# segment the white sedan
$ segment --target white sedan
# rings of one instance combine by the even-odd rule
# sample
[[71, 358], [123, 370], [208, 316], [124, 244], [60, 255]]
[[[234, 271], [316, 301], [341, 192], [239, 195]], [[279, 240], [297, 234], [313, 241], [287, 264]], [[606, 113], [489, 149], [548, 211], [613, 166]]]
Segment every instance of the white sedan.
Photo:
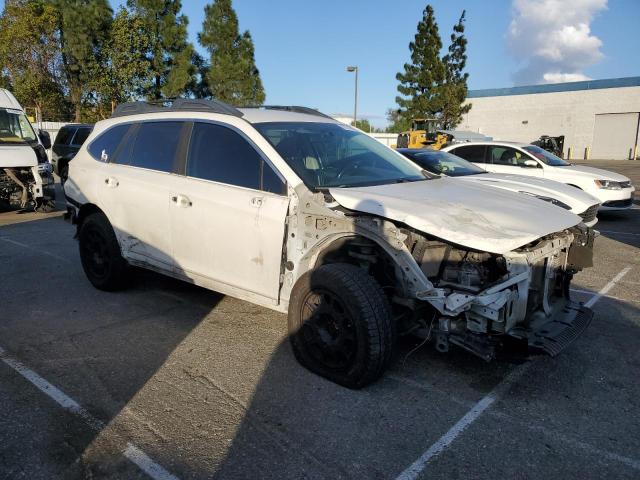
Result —
[[597, 198], [585, 192], [562, 183], [541, 178], [535, 178], [517, 175], [489, 173], [481, 168], [451, 153], [429, 149], [398, 149], [399, 152], [425, 170], [432, 173], [460, 178], [460, 180], [478, 183], [500, 189], [516, 192], [534, 197], [571, 211], [581, 217], [586, 225], [591, 227], [597, 223], [597, 213], [600, 203]]
[[629, 178], [619, 174], [605, 170], [591, 167], [574, 165], [565, 161], [540, 147], [523, 143], [493, 141], [491, 142], [477, 142], [451, 145], [441, 149], [463, 158], [481, 167], [490, 172], [516, 174], [529, 177], [537, 177], [553, 180], [576, 187], [598, 198], [601, 204], [600, 210], [614, 210], [630, 208], [633, 204], [633, 195], [634, 189]]

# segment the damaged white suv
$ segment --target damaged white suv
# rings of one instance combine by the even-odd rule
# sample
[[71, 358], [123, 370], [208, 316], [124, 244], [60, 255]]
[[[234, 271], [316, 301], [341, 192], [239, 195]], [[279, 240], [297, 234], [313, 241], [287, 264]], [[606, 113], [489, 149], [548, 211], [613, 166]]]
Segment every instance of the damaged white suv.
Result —
[[397, 335], [413, 334], [433, 340], [438, 350], [446, 353], [452, 344], [470, 351], [488, 361], [504, 352], [526, 354], [533, 351], [555, 355], [586, 328], [592, 317], [590, 310], [568, 300], [572, 274], [591, 265], [594, 236], [577, 215], [533, 198], [451, 178], [432, 177], [392, 150], [359, 131], [304, 107], [270, 107], [237, 109], [215, 101], [176, 100], [169, 106], [138, 103], [121, 105], [111, 119], [99, 122], [71, 164], [65, 191], [70, 217], [77, 224], [81, 261], [88, 278], [96, 288], [111, 290], [124, 286], [128, 265], [144, 267], [288, 314], [291, 341], [296, 358], [309, 369], [340, 384], [357, 389], [377, 379], [392, 360]]

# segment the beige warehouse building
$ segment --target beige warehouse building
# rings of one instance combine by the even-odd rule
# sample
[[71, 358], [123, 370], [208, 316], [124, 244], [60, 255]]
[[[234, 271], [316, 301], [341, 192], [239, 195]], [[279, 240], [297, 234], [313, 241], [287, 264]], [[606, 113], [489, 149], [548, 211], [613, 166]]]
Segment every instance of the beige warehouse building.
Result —
[[529, 142], [537, 139], [542, 135], [565, 136], [564, 155], [568, 159], [569, 148], [573, 159], [585, 158], [585, 152], [592, 159], [629, 159], [640, 155], [638, 144], [640, 121], [640, 77], [622, 78], [527, 86], [510, 88], [477, 90], [469, 91], [467, 101], [472, 103], [472, 108], [457, 128], [483, 133], [496, 139]]

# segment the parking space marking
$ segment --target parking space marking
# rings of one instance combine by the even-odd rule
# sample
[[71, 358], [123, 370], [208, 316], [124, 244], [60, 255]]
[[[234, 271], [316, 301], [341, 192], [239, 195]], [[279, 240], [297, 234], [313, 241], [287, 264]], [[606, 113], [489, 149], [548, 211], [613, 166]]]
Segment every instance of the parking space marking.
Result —
[[[515, 368], [490, 392], [476, 403], [469, 411], [412, 464], [396, 477], [396, 480], [415, 480], [425, 469], [429, 461], [441, 453], [469, 426], [473, 423], [494, 403], [507, 393], [512, 387], [535, 362], [531, 361]], [[630, 271], [632, 267], [625, 267], [584, 305], [591, 308], [604, 296]]]
[[[87, 425], [95, 431], [100, 432], [105, 428], [105, 424], [101, 421], [92, 415], [77, 402], [55, 386], [16, 359], [8, 355], [4, 349], [0, 346], [0, 359], [6, 364], [57, 403], [67, 411], [83, 419]], [[177, 480], [179, 479], [153, 460], [135, 445], [128, 443], [126, 449], [121, 453], [131, 461], [154, 480]]]
[[4, 237], [0, 237], [0, 240], [10, 243], [17, 246], [31, 250], [35, 252], [50, 256], [60, 261], [67, 263], [72, 263], [67, 259], [65, 258], [44, 250], [37, 248], [31, 246], [11, 239]]

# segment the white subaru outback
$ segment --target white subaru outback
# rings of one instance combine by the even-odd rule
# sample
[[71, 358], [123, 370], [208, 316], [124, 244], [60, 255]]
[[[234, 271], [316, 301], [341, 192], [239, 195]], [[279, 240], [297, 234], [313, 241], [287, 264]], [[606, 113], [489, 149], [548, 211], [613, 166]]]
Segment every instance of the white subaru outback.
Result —
[[441, 353], [456, 344], [488, 361], [506, 352], [526, 355], [534, 351], [555, 355], [580, 334], [591, 321], [592, 311], [569, 300], [569, 287], [573, 273], [591, 265], [594, 234], [577, 215], [527, 196], [448, 178], [433, 177], [390, 149], [358, 130], [339, 123], [317, 111], [301, 107], [269, 107], [237, 109], [216, 101], [176, 100], [171, 104], [132, 103], [120, 106], [111, 119], [99, 122], [71, 164], [65, 191], [70, 217], [77, 226], [81, 261], [88, 279], [98, 289], [111, 290], [124, 286], [128, 266], [147, 268], [288, 314], [291, 342], [295, 356], [307, 368], [333, 381], [352, 388], [363, 387], [379, 377], [392, 360], [397, 335], [413, 334], [433, 341]]

